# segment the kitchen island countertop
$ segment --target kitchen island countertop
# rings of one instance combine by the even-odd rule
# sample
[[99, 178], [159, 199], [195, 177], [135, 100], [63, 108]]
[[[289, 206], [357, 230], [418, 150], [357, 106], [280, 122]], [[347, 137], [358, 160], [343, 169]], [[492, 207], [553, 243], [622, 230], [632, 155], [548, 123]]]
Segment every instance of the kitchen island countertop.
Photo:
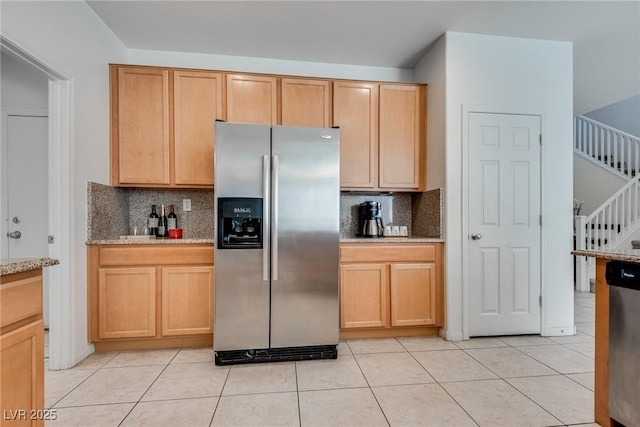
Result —
[[582, 250], [575, 250], [570, 253], [573, 255], [578, 256], [582, 256], [598, 258], [609, 260], [625, 261], [632, 262], [640, 262], [640, 250], [628, 249], [617, 249], [615, 250], [604, 251]]
[[30, 271], [59, 264], [59, 260], [46, 257], [34, 258], [10, 259], [4, 259], [0, 260], [0, 276], [4, 276], [24, 272]]

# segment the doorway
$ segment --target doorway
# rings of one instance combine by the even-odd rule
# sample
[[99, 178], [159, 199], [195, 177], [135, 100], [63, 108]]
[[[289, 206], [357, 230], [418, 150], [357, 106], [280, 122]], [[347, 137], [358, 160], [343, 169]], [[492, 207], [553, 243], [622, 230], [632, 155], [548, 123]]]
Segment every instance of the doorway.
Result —
[[[49, 356], [48, 369], [53, 370], [71, 368], [75, 363], [74, 339], [77, 327], [73, 322], [72, 307], [74, 282], [72, 273], [73, 269], [71, 250], [72, 223], [71, 219], [72, 205], [71, 185], [73, 178], [71, 145], [73, 124], [72, 119], [73, 81], [66, 78], [58, 72], [2, 34], [0, 38], [0, 49], [4, 60], [6, 55], [23, 67], [24, 72], [44, 76], [44, 89], [47, 99], [43, 114], [35, 113], [30, 108], [12, 108], [9, 114], [9, 109], [2, 105], [3, 130], [2, 139], [6, 139], [7, 122], [11, 121], [15, 130], [25, 126], [20, 117], [48, 117], [46, 131], [48, 146], [47, 155], [42, 156], [47, 166], [45, 193], [48, 203], [45, 213], [41, 215], [46, 223], [49, 236], [53, 236], [52, 241], [47, 240], [47, 256], [60, 260], [60, 264], [43, 270], [44, 279], [48, 284], [48, 295], [44, 310], [47, 314], [50, 329]], [[5, 174], [7, 152], [2, 152], [2, 175]], [[6, 180], [3, 175], [1, 190], [4, 197], [8, 192]], [[1, 249], [3, 257], [8, 249], [8, 242], [3, 241]], [[2, 227], [5, 239], [7, 222], [3, 221]], [[3, 86], [3, 98], [10, 86]], [[8, 214], [3, 204], [1, 211], [3, 215]], [[23, 221], [18, 214], [18, 220]], [[9, 120], [10, 115], [15, 117]]]
[[541, 155], [541, 117], [536, 115], [481, 113], [470, 112], [468, 116], [468, 242], [467, 246], [468, 264], [468, 300], [469, 336], [507, 335], [514, 334], [539, 334], [541, 330]]
[[[2, 192], [3, 224], [1, 235], [6, 246], [3, 250], [3, 257], [12, 258], [48, 257], [48, 249], [48, 117], [45, 113], [15, 114], [4, 110], [5, 131], [2, 140], [3, 161], [2, 178], [7, 190]], [[45, 330], [49, 329], [48, 304], [48, 286], [46, 273], [43, 277], [43, 305]]]

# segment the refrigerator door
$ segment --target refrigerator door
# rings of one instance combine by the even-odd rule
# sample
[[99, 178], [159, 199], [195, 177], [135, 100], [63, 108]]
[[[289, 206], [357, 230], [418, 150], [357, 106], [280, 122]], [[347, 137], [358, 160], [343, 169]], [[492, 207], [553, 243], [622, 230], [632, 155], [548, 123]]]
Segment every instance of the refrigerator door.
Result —
[[339, 129], [307, 128], [273, 126], [272, 133], [272, 246], [271, 348], [338, 344], [339, 338], [339, 176]]
[[216, 122], [214, 215], [218, 224], [218, 198], [226, 197], [263, 198], [263, 249], [221, 249], [217, 243], [215, 249], [215, 299], [214, 350], [219, 351], [227, 350], [262, 349], [269, 347], [269, 279], [268, 236], [268, 214], [270, 127], [266, 126]]

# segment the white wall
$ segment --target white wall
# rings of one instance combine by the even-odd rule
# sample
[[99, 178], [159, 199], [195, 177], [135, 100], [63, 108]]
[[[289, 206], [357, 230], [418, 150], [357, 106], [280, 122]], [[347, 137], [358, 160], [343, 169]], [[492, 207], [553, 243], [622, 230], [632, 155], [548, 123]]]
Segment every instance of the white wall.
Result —
[[72, 311], [67, 313], [73, 323], [71, 351], [77, 361], [92, 352], [92, 346], [87, 343], [86, 250], [87, 212], [86, 187], [88, 181], [109, 183], [109, 92], [108, 63], [126, 61], [126, 49], [85, 2], [1, 2], [1, 35], [73, 82], [72, 148], [73, 156], [71, 163], [72, 188], [61, 190], [70, 193], [73, 205], [71, 222], [72, 258], [59, 260], [72, 268]]
[[92, 346], [87, 343], [86, 322], [87, 317], [86, 292], [86, 254], [87, 210], [86, 191], [87, 181], [109, 184], [109, 86], [108, 63], [121, 63], [229, 70], [252, 72], [389, 81], [413, 81], [413, 70], [272, 60], [268, 59], [137, 50], [128, 50], [85, 2], [2, 2], [0, 31], [4, 37], [74, 83], [73, 114], [73, 158], [71, 164], [73, 183], [71, 190], [73, 202], [72, 223], [72, 259], [59, 261], [72, 266], [73, 308], [69, 315], [73, 321], [72, 352], [78, 361], [92, 351]]
[[[487, 111], [541, 114], [544, 143], [542, 153], [542, 212], [544, 217], [542, 259], [543, 264], [542, 291], [544, 297], [542, 335], [574, 334], [573, 310], [572, 237], [572, 45], [569, 43], [447, 32], [444, 40], [446, 80], [445, 202], [446, 276], [446, 337], [456, 340], [464, 338], [465, 320], [463, 286], [463, 265], [457, 260], [465, 260], [463, 248], [467, 238], [462, 232], [462, 224], [467, 222], [468, 212], [463, 212], [462, 175], [463, 141], [462, 134], [463, 122], [467, 119], [463, 113], [463, 108], [478, 107]], [[416, 68], [416, 80], [429, 83], [434, 74], [429, 72], [427, 66]], [[441, 45], [437, 43], [435, 53], [429, 52], [425, 60], [431, 55], [441, 61]]]
[[128, 53], [128, 64], [149, 65], [173, 67], [197, 68], [213, 70], [250, 72], [259, 73], [347, 79], [383, 81], [413, 82], [413, 69], [392, 68], [310, 62], [234, 56], [146, 50], [130, 49]]
[[573, 197], [583, 201], [583, 206], [581, 211], [581, 215], [589, 215], [612, 195], [628, 182], [628, 180], [606, 168], [599, 165], [578, 154], [574, 153], [573, 157], [574, 161], [573, 170]]
[[41, 71], [6, 54], [2, 53], [0, 60], [0, 94], [2, 107], [20, 108], [44, 110], [48, 109], [48, 78]]
[[584, 114], [585, 116], [632, 135], [640, 138], [640, 94], [638, 94], [602, 108]]
[[417, 82], [428, 83], [427, 94], [427, 129], [426, 133], [427, 141], [427, 154], [426, 167], [427, 189], [445, 188], [445, 180], [446, 124], [446, 38], [441, 36], [415, 67], [414, 72]]

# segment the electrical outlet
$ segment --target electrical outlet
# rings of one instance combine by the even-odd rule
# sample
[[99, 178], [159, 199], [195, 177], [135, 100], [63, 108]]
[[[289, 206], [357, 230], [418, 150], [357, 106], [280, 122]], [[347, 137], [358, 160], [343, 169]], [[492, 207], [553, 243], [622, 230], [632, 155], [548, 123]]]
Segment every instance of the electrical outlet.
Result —
[[187, 212], [190, 211], [191, 211], [191, 199], [183, 199], [183, 211]]

